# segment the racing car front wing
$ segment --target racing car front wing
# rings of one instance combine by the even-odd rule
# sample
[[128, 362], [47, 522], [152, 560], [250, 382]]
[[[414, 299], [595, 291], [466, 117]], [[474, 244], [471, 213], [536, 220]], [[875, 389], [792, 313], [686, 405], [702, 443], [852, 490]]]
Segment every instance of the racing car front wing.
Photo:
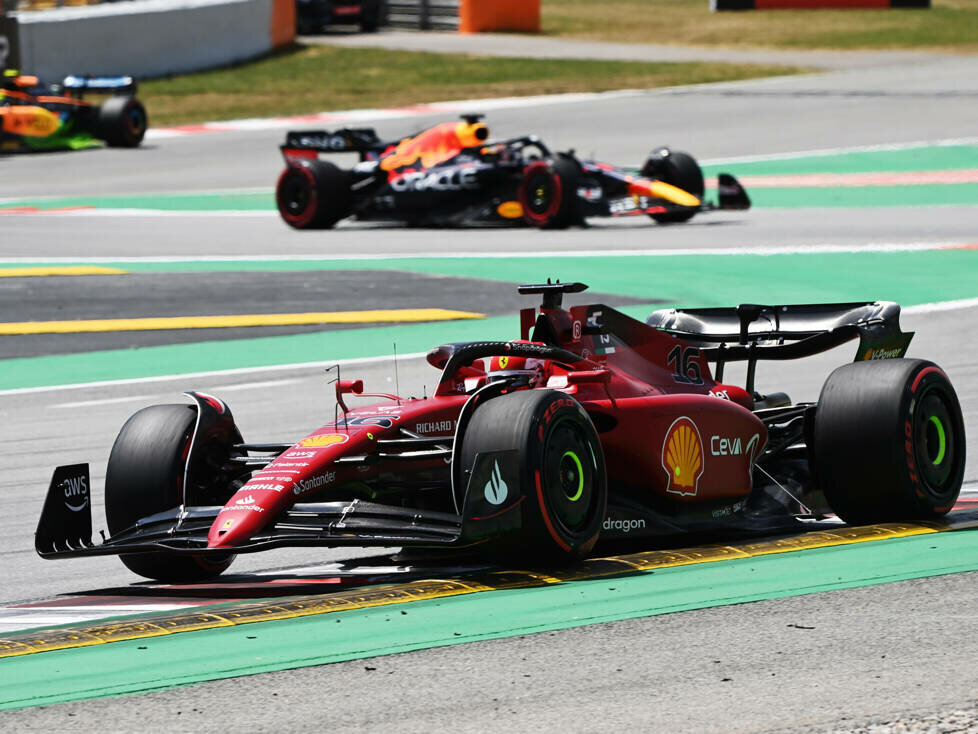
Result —
[[134, 525], [98, 543], [93, 543], [88, 464], [61, 466], [55, 470], [35, 536], [35, 549], [41, 557], [49, 559], [82, 556], [161, 551], [199, 555], [253, 552], [284, 546], [364, 546], [375, 545], [406, 546], [442, 546], [456, 543], [462, 536], [462, 518], [455, 514], [399, 507], [358, 500], [295, 504], [246, 542], [230, 548], [208, 548], [208, 531], [223, 507], [218, 506], [180, 507], [143, 518]]

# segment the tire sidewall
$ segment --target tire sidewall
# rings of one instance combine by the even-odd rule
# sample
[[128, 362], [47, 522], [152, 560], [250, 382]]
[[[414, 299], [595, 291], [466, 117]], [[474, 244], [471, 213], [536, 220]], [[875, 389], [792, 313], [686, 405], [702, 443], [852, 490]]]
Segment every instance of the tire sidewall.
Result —
[[[291, 163], [282, 172], [276, 185], [276, 202], [281, 216], [286, 223], [295, 228], [300, 229], [308, 227], [316, 221], [319, 203], [316, 177], [310, 165], [305, 162]], [[294, 213], [289, 208], [289, 186], [298, 186], [304, 190], [307, 198], [305, 206], [301, 211]]]
[[[950, 510], [958, 495], [963, 479], [965, 464], [965, 449], [963, 416], [954, 390], [946, 376], [935, 364], [923, 362], [914, 373], [906, 388], [901, 405], [905, 441], [903, 454], [905, 485], [909, 495], [915, 498], [919, 511], [931, 515], [941, 515]], [[923, 434], [926, 430], [930, 411], [923, 412], [930, 396], [938, 398], [945, 409], [949, 423], [945, 428], [951, 435], [949, 443], [950, 455], [945, 456], [948, 466], [948, 476], [938, 482], [929, 476], [928, 459]]]

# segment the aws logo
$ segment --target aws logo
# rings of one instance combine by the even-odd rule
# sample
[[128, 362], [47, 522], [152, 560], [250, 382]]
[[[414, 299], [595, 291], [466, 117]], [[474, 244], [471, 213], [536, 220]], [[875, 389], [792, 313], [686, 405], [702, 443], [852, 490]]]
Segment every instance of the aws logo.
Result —
[[683, 495], [697, 495], [698, 482], [703, 473], [703, 453], [702, 442], [698, 428], [692, 420], [684, 416], [675, 420], [668, 429], [663, 443], [661, 463], [668, 476], [667, 492]]
[[62, 482], [60, 486], [63, 491], [64, 499], [66, 508], [74, 512], [78, 512], [84, 509], [88, 505], [89, 499], [89, 494], [85, 475], [65, 478]]

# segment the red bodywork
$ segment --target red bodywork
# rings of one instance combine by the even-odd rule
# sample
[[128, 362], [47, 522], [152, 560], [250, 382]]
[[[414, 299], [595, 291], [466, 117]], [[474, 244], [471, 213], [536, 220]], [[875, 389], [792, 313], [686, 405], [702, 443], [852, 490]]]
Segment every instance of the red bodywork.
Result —
[[[714, 382], [707, 360], [699, 348], [602, 305], [555, 308], [522, 311], [522, 340], [535, 339], [571, 352], [579, 358], [574, 364], [551, 359], [529, 360], [539, 376], [532, 388], [557, 390], [575, 398], [587, 411], [599, 434], [608, 476], [610, 514], [618, 498], [661, 510], [675, 517], [724, 517], [741, 508], [752, 488], [752, 468], [768, 439], [765, 425], [751, 412], [752, 398], [743, 388]], [[433, 397], [418, 399], [376, 394], [383, 401], [338, 413], [338, 419], [317, 429], [255, 473], [229, 500], [211, 526], [207, 541], [211, 548], [232, 548], [250, 539], [296, 502], [348, 500], [350, 486], [407, 471], [448, 474], [446, 458], [424, 458], [405, 469], [404, 462], [345, 463], [337, 459], [377, 454], [377, 442], [406, 436], [454, 438], [462, 410], [472, 393], [491, 379], [481, 358], [445, 371]], [[338, 381], [336, 397], [341, 408], [346, 394], [363, 392], [360, 381]], [[434, 367], [443, 368], [453, 352], [451, 345], [434, 349], [427, 358]], [[402, 492], [398, 498], [407, 507], [416, 506]], [[502, 355], [517, 342], [498, 344]], [[476, 522], [484, 518], [468, 517], [465, 522]], [[492, 362], [498, 368], [505, 359]]]

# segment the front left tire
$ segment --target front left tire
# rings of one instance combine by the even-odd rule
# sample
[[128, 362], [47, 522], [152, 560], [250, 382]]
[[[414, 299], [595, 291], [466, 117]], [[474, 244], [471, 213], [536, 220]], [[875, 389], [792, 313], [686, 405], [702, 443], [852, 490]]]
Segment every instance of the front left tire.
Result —
[[468, 476], [479, 453], [516, 450], [520, 458], [520, 482], [522, 495], [522, 526], [516, 540], [495, 549], [493, 554], [521, 563], [566, 564], [585, 558], [597, 541], [607, 506], [607, 482], [602, 448], [596, 430], [584, 409], [573, 397], [554, 390], [520, 390], [491, 399], [476, 409], [465, 430], [460, 456], [463, 476]]
[[[111, 450], [105, 481], [105, 511], [109, 532], [113, 535], [133, 525], [141, 518], [179, 506], [182, 500], [184, 472], [198, 412], [194, 406], [181, 404], [151, 406], [138, 411], [123, 426]], [[120, 558], [125, 566], [140, 576], [171, 583], [188, 583], [201, 581], [217, 576], [230, 566], [234, 558], [232, 554], [199, 556], [158, 551], [122, 554]]]
[[[702, 201], [705, 191], [705, 183], [702, 171], [694, 157], [687, 153], [666, 148], [661, 148], [652, 152], [641, 170], [641, 176], [648, 178], [654, 178], [677, 187], [697, 197]], [[687, 222], [696, 214], [694, 210], [679, 211], [658, 213], [648, 215], [657, 222], [663, 224]]]

